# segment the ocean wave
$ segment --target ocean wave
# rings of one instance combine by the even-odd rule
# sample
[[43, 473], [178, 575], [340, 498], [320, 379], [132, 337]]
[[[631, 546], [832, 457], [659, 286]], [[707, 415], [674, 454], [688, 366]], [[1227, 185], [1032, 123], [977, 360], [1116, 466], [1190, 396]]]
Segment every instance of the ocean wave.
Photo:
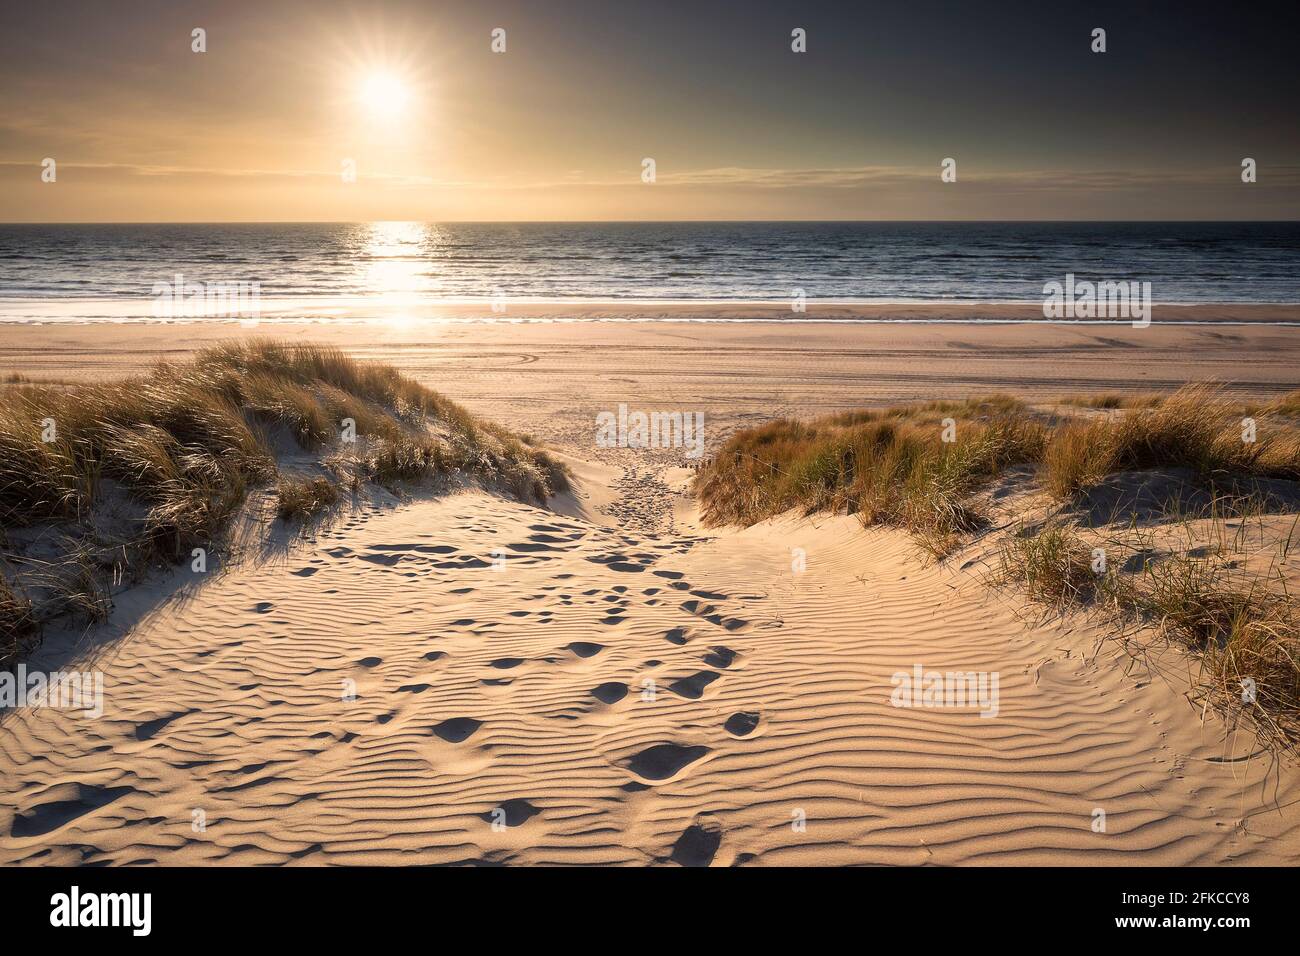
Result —
[[362, 224], [116, 225], [0, 226], [0, 296], [148, 296], [155, 282], [171, 282], [178, 272], [195, 282], [256, 281], [264, 296], [401, 293], [430, 301], [450, 297], [488, 297], [501, 288], [512, 296], [559, 296], [618, 300], [631, 298], [758, 299], [786, 296], [796, 287], [817, 298], [981, 301], [1040, 298], [1043, 283], [1073, 273], [1081, 280], [1150, 281], [1157, 297], [1180, 301], [1289, 302], [1300, 300], [1300, 225], [1290, 223], [657, 223], [531, 224], [443, 224], [409, 228], [399, 238], [386, 238], [385, 226]]

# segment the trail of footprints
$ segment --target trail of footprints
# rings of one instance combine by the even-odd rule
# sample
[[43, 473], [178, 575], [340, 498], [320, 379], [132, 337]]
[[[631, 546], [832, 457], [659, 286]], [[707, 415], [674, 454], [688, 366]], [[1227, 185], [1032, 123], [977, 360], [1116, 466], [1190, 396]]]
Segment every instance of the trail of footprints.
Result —
[[[653, 703], [663, 694], [697, 702], [743, 658], [741, 650], [724, 643], [754, 626], [731, 607], [732, 595], [695, 587], [681, 572], [659, 567], [661, 561], [687, 552], [703, 539], [686, 536], [646, 544], [636, 535], [553, 519], [527, 525], [524, 538], [499, 544], [499, 529], [462, 514], [454, 531], [472, 537], [466, 546], [382, 543], [358, 552], [341, 546], [325, 550], [334, 561], [361, 560], [377, 566], [383, 572], [421, 579], [434, 572], [457, 582], [469, 579], [452, 573], [468, 569], [492, 569], [494, 554], [505, 585], [512, 573], [558, 561], [570, 569], [575, 557], [635, 583], [607, 583], [579, 589], [578, 583], [592, 576], [567, 570], [552, 575], [523, 601], [531, 606], [506, 612], [504, 621], [461, 615], [446, 621], [446, 637], [429, 636], [431, 640], [475, 648], [464, 660], [449, 650], [429, 650], [422, 659], [441, 665], [440, 677], [400, 685], [396, 692], [418, 695], [433, 689], [433, 681], [474, 683], [485, 689], [511, 687], [516, 681], [572, 663], [590, 662], [590, 684], [580, 700], [569, 689], [567, 701], [552, 701], [551, 719], [574, 720], [597, 711], [619, 708], [625, 719], [635, 720], [638, 703]], [[678, 778], [713, 749], [708, 746], [669, 739], [639, 748], [613, 765], [624, 771], [623, 792], [635, 793]], [[575, 625], [601, 639], [571, 640], [539, 655], [483, 655], [484, 645], [501, 640], [507, 628], [551, 625], [568, 614], [593, 622]], [[673, 606], [689, 623], [656, 631], [663, 646], [638, 665], [625, 654], [605, 667], [611, 648], [632, 651], [627, 627], [638, 610]], [[709, 863], [720, 839], [717, 826], [702, 829], [698, 822], [683, 833], [670, 858], [679, 863]], [[490, 718], [464, 713], [446, 716], [431, 725], [431, 733], [448, 744], [473, 746]], [[544, 810], [523, 797], [507, 797], [482, 817], [509, 828], [521, 825]], [[741, 741], [755, 733], [762, 715], [741, 711], [721, 721], [728, 737]], [[479, 584], [454, 588], [449, 593], [468, 596], [494, 587], [492, 577], [478, 577]], [[369, 656], [356, 662], [359, 667], [374, 668], [385, 662]]]
[[[745, 658], [742, 636], [753, 626], [734, 596], [697, 586], [670, 564], [707, 539], [686, 535], [652, 539], [502, 502], [496, 513], [457, 513], [449, 530], [360, 545], [368, 536], [370, 514], [321, 533], [301, 565], [232, 575], [201, 593], [192, 619], [126, 646], [149, 665], [135, 685], [118, 683], [137, 711], [155, 706], [149, 681], [184, 672], [184, 703], [137, 721], [126, 732], [138, 744], [111, 785], [79, 781], [75, 757], [68, 757], [68, 783], [35, 792], [15, 809], [9, 837], [45, 836], [79, 823], [91, 829], [104, 812], [120, 807], [123, 827], [166, 827], [173, 821], [131, 807], [190, 804], [229, 822], [204, 859], [254, 862], [309, 858], [329, 847], [333, 859], [369, 860], [364, 845], [349, 849], [328, 824], [331, 808], [365, 815], [361, 827], [382, 844], [397, 815], [425, 821], [430, 850], [475, 840], [478, 829], [454, 822], [468, 814], [504, 834], [554, 813], [561, 831], [568, 817], [597, 817], [624, 800], [627, 823], [654, 808], [643, 801], [658, 787], [682, 779], [724, 739], [742, 743], [761, 723], [761, 714], [741, 712], [706, 717], [718, 727], [711, 745], [695, 738], [710, 695]], [[148, 856], [132, 855], [120, 834], [102, 842], [81, 838], [75, 862], [167, 862], [161, 845]], [[667, 858], [680, 862], [708, 863], [716, 850], [718, 830], [693, 822]], [[309, 802], [321, 805], [320, 821], [292, 836], [257, 811]], [[519, 793], [534, 781], [571, 781], [589, 796], [557, 802], [555, 786]], [[232, 595], [246, 595], [253, 627], [218, 610]], [[471, 851], [463, 862], [509, 860], [512, 850]], [[158, 784], [179, 770], [187, 784], [184, 796]], [[288, 575], [298, 584], [266, 587], [267, 575]], [[249, 759], [244, 753], [273, 754], [273, 759]], [[533, 777], [538, 761], [554, 766]]]

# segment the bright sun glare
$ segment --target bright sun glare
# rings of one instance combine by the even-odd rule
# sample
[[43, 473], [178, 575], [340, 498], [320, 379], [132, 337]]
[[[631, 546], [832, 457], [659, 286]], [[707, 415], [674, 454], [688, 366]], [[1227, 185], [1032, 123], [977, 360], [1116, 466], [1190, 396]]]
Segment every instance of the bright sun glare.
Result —
[[381, 117], [392, 118], [402, 113], [409, 99], [409, 93], [405, 84], [397, 76], [387, 72], [378, 72], [367, 75], [362, 82], [359, 94], [359, 99], [362, 105], [373, 114]]

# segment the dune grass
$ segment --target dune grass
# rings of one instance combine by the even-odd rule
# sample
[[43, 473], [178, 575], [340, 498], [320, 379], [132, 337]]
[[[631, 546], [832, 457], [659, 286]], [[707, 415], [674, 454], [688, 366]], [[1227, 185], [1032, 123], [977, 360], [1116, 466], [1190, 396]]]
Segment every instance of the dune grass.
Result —
[[286, 521], [310, 519], [327, 511], [337, 503], [341, 495], [338, 484], [325, 477], [306, 478], [302, 477], [280, 478], [276, 491], [276, 515]]
[[1091, 553], [1071, 530], [1057, 524], [1033, 534], [1015, 534], [1004, 541], [999, 554], [998, 581], [1015, 581], [1021, 584], [1030, 598], [1041, 603], [1059, 607], [1090, 600], [1098, 589], [1101, 579], [1094, 571]]
[[1193, 682], [1198, 693], [1225, 715], [1248, 717], [1262, 738], [1284, 748], [1300, 743], [1300, 616], [1290, 595], [1235, 569], [1235, 562], [1188, 554], [1172, 554], [1139, 563], [1141, 570], [1127, 575], [1116, 570], [1116, 553], [1105, 568], [1094, 569], [1089, 551], [1068, 527], [1049, 526], [1032, 535], [1015, 535], [1002, 542], [995, 582], [1019, 584], [1030, 599], [1063, 610], [1073, 605], [1094, 607], [1120, 621], [1142, 622], [1189, 651], [1198, 665]]
[[1220, 564], [1195, 558], [1183, 557], [1149, 567], [1134, 590], [1133, 609], [1154, 621], [1163, 632], [1193, 652], [1199, 660], [1203, 692], [1229, 713], [1245, 712], [1267, 738], [1293, 745], [1300, 737], [1300, 618], [1293, 600], [1266, 587], [1260, 580], [1241, 580]]
[[[54, 529], [68, 543], [62, 572], [40, 571], [32, 556], [1, 539], [9, 575], [0, 592], [0, 664], [13, 655], [35, 624], [88, 605], [55, 580], [71, 579], [73, 567], [120, 577], [122, 557], [134, 570], [188, 556], [192, 547], [210, 546], [253, 490], [277, 483], [277, 435], [288, 435], [299, 453], [316, 455], [345, 488], [369, 480], [393, 489], [403, 483], [462, 475], [535, 503], [567, 488], [566, 471], [544, 452], [527, 446], [504, 428], [477, 419], [462, 407], [384, 364], [357, 362], [338, 349], [245, 340], [200, 351], [190, 363], [157, 366], [144, 376], [110, 383], [64, 386], [15, 383], [0, 391], [0, 526], [14, 539], [20, 529]], [[330, 477], [320, 477], [300, 486], [285, 480], [277, 484], [278, 511], [288, 519], [318, 512], [340, 497]], [[126, 529], [102, 528], [106, 504], [126, 504], [138, 514]]]
[[1300, 478], [1300, 431], [1289, 425], [1272, 425], [1265, 416], [1255, 421], [1254, 441], [1245, 440], [1247, 424], [1237, 405], [1223, 398], [1218, 387], [1200, 385], [1184, 387], [1160, 404], [1134, 410], [1114, 420], [1067, 423], [1056, 429], [1046, 447], [1043, 460], [1044, 484], [1058, 498], [1066, 498], [1097, 483], [1107, 475], [1120, 471], [1172, 467], [1190, 467], [1206, 478], [1255, 477]]
[[703, 516], [709, 524], [751, 524], [793, 509], [806, 513], [842, 511], [858, 515], [864, 523], [900, 526], [912, 531], [930, 551], [939, 555], [951, 550], [962, 535], [978, 529], [986, 519], [971, 497], [982, 485], [1011, 466], [1040, 457], [1048, 432], [1013, 399], [995, 396], [988, 399], [957, 403], [938, 402], [887, 410], [844, 413], [808, 422], [782, 420], [733, 436], [697, 476]]
[[905, 527], [936, 557], [951, 552], [969, 533], [987, 525], [977, 494], [1013, 468], [1030, 467], [1050, 494], [1065, 501], [1119, 471], [1188, 466], [1208, 485], [1256, 477], [1300, 479], [1300, 428], [1260, 412], [1253, 441], [1245, 441], [1240, 405], [1224, 397], [1218, 386], [1192, 384], [1157, 402], [1147, 400], [1112, 418], [1087, 420], [1036, 413], [1007, 396], [841, 413], [805, 422], [781, 420], [734, 435], [696, 477], [704, 517], [707, 523], [749, 525], [789, 510], [843, 512], [858, 515], [865, 523]]
[[1300, 418], [1300, 390], [1294, 390], [1266, 404], [1262, 410], [1294, 418]]
[[11, 585], [4, 574], [0, 573], [0, 664], [24, 654], [32, 645], [39, 630], [39, 624], [31, 601]]
[[1100, 393], [1092, 395], [1067, 397], [1061, 400], [1061, 404], [1075, 407], [1108, 410], [1155, 407], [1163, 402], [1164, 396], [1157, 393], [1140, 393], [1132, 394], [1110, 393]]

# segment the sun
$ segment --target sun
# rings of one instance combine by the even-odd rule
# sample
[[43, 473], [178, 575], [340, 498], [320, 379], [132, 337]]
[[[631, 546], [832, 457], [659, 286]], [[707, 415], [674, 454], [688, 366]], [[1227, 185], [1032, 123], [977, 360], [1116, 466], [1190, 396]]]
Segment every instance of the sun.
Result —
[[385, 71], [377, 71], [366, 74], [361, 80], [357, 95], [358, 102], [370, 114], [379, 118], [392, 119], [402, 115], [409, 103], [411, 96], [407, 84], [395, 74]]

